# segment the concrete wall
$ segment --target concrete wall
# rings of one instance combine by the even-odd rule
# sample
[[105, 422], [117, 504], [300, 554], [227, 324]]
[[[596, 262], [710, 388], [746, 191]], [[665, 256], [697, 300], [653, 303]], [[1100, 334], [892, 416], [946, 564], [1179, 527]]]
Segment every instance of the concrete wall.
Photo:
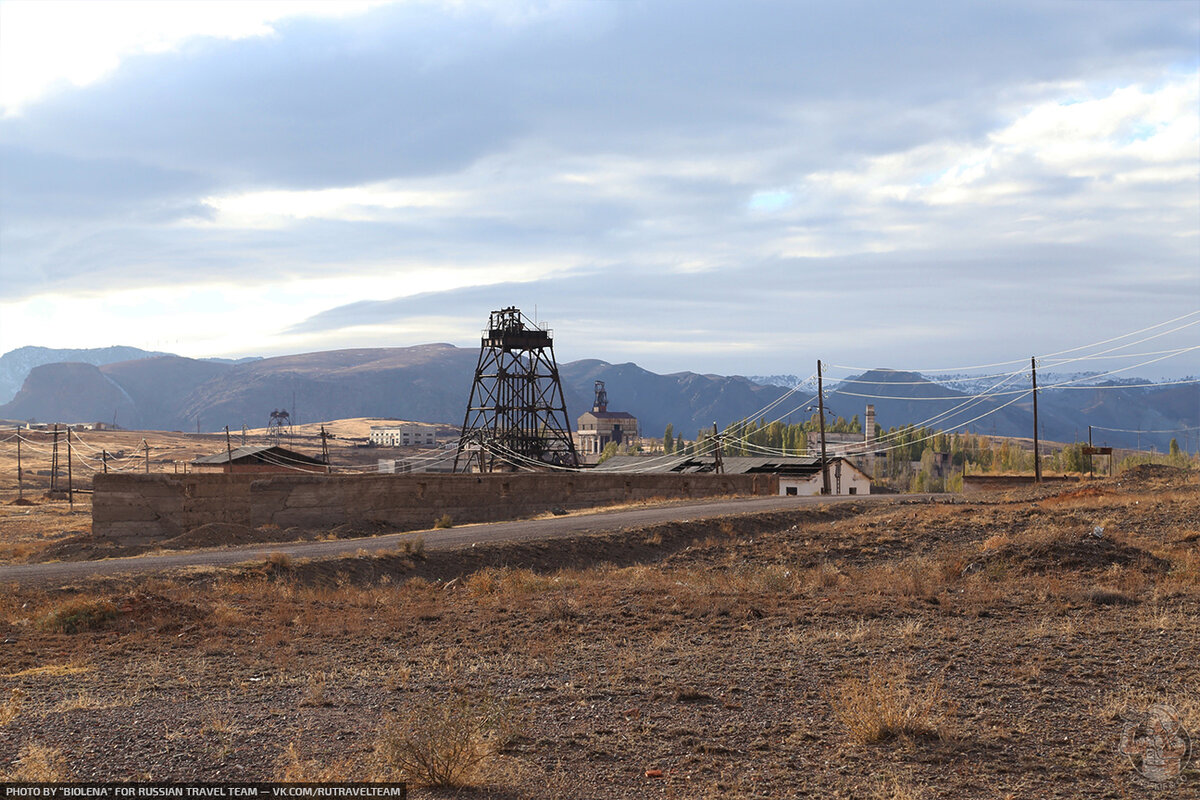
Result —
[[[1001, 491], [1027, 487], [1035, 485], [1034, 475], [991, 475], [987, 474], [973, 475], [969, 474], [963, 477], [963, 494], [970, 494], [989, 491]], [[1077, 476], [1043, 476], [1043, 483], [1079, 482], [1081, 478]]]
[[697, 498], [726, 495], [778, 494], [778, 478], [770, 475], [552, 474], [439, 475], [419, 474], [373, 475], [340, 475], [148, 474], [96, 474], [93, 498], [93, 534], [126, 544], [153, 543], [213, 522], [325, 529], [348, 523], [383, 523], [402, 531], [429, 528], [445, 513], [457, 524], [514, 519], [558, 509], [576, 509], [655, 498]]

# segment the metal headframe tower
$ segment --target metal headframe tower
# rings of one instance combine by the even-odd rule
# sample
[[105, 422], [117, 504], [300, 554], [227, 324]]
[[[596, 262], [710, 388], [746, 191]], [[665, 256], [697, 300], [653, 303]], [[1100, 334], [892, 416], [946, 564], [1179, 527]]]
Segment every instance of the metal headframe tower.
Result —
[[282, 440], [285, 428], [287, 428], [290, 435], [291, 421], [289, 413], [286, 409], [280, 410], [276, 409], [271, 412], [267, 430], [267, 436], [278, 445]]
[[488, 327], [482, 334], [481, 349], [455, 459], [454, 471], [469, 471], [474, 463], [480, 471], [528, 469], [578, 466], [578, 458], [571, 435], [559, 373], [555, 359], [551, 332], [530, 323], [515, 306], [490, 313]]

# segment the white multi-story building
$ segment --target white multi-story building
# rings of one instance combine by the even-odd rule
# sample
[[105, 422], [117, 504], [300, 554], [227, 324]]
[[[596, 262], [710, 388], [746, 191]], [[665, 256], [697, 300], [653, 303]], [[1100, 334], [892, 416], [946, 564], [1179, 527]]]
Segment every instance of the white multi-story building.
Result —
[[371, 426], [370, 433], [370, 442], [377, 446], [395, 447], [422, 446], [432, 447], [437, 445], [435, 426], [415, 424], [402, 424], [387, 426]]

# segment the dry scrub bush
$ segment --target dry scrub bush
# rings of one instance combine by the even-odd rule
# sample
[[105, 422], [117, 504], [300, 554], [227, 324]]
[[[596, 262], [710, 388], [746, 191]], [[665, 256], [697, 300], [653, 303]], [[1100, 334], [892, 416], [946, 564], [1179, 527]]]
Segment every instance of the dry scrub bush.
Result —
[[852, 583], [857, 591], [864, 594], [910, 597], [931, 597], [944, 587], [943, 571], [940, 566], [926, 559], [908, 559], [896, 564], [889, 564], [868, 568], [854, 573], [851, 577]]
[[60, 750], [46, 746], [34, 744], [29, 744], [23, 747], [9, 772], [0, 772], [0, 781], [11, 782], [57, 782], [66, 780], [71, 776]]
[[1130, 712], [1144, 712], [1153, 705], [1166, 705], [1172, 707], [1186, 730], [1193, 732], [1200, 728], [1200, 697], [1190, 692], [1164, 693], [1138, 688], [1120, 690], [1109, 694], [1102, 700], [1093, 703], [1090, 712], [1093, 716], [1108, 722], [1117, 722]]
[[453, 518], [448, 514], [443, 514], [436, 519], [434, 523], [434, 529], [448, 529], [453, 527]]
[[920, 800], [926, 795], [919, 788], [913, 785], [913, 779], [911, 775], [902, 777], [893, 773], [884, 777], [876, 787], [873, 796], [874, 800]]
[[119, 612], [116, 606], [108, 599], [88, 599], [76, 598], [65, 601], [47, 613], [40, 621], [40, 627], [50, 631], [69, 634], [102, 629], [117, 619]]
[[1175, 595], [1195, 595], [1200, 594], [1200, 550], [1193, 546], [1170, 554], [1169, 558], [1170, 566], [1165, 580], [1160, 581], [1160, 591], [1168, 596]]
[[323, 707], [331, 705], [326, 695], [327, 674], [323, 672], [309, 674], [299, 705], [303, 707]]
[[938, 736], [944, 735], [946, 725], [953, 708], [946, 695], [940, 678], [934, 678], [918, 688], [909, 684], [907, 671], [903, 669], [887, 673], [871, 670], [866, 680], [854, 678], [840, 682], [832, 697], [835, 714], [846, 728], [851, 739], [861, 745], [888, 741], [897, 737]]
[[279, 760], [278, 778], [281, 782], [300, 783], [324, 783], [354, 781], [363, 779], [360, 767], [351, 760], [336, 760], [325, 764], [313, 759], [306, 760], [302, 758], [295, 742], [290, 742]]
[[282, 572], [289, 571], [293, 565], [291, 557], [287, 554], [282, 552], [273, 552], [267, 557], [266, 564], [269, 569]]
[[481, 782], [486, 764], [513, 737], [515, 730], [514, 714], [509, 706], [492, 698], [472, 699], [464, 695], [456, 695], [441, 703], [432, 700], [418, 701], [400, 713], [387, 715], [379, 731], [375, 749], [377, 780], [401, 778], [419, 786], [451, 787], [470, 786]]
[[10, 723], [20, 714], [25, 695], [20, 689], [13, 688], [9, 697], [3, 704], [0, 704], [0, 728]]
[[490, 567], [478, 570], [467, 577], [465, 581], [465, 587], [468, 594], [474, 597], [489, 597], [499, 600], [527, 599], [553, 591], [558, 591], [578, 587], [579, 581], [576, 574], [560, 572], [554, 575], [544, 575], [525, 568]]
[[836, 564], [823, 563], [808, 570], [805, 578], [809, 593], [814, 594], [821, 590], [835, 589], [847, 578]]

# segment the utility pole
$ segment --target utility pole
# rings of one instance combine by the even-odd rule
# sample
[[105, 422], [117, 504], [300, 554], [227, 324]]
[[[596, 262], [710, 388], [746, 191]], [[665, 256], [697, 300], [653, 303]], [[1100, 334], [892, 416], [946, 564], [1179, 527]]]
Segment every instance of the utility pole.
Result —
[[329, 460], [329, 454], [327, 442], [327, 433], [323, 424], [321, 425], [320, 434], [322, 442], [322, 453], [326, 466], [326, 474], [331, 474], [331, 466]]
[[23, 477], [22, 464], [21, 443], [20, 428], [19, 425], [16, 429], [17, 441], [17, 470], [19, 493], [18, 499], [23, 499]]
[[58, 443], [59, 433], [57, 422], [54, 427], [53, 435], [52, 459], [50, 489], [52, 492], [57, 490], [58, 464]]
[[1040, 483], [1042, 479], [1039, 444], [1038, 429], [1038, 416], [1037, 395], [1036, 372], [1036, 361], [1035, 357], [1031, 357], [1031, 370], [1033, 397], [1033, 423], [1034, 427], [1033, 436], [1035, 477], [1035, 483]]
[[150, 463], [149, 448], [148, 441], [144, 439], [143, 441], [144, 445], [145, 461], [145, 473], [149, 475], [150, 469]]
[[229, 427], [226, 424], [225, 429], [227, 445], [228, 472], [233, 473], [233, 466], [231, 442]]
[[68, 460], [68, 497], [70, 510], [73, 510], [73, 473], [72, 464], [73, 460], [72, 456], [73, 450], [71, 440], [71, 428], [67, 427], [66, 436]]
[[818, 391], [818, 402], [819, 424], [821, 443], [822, 494], [830, 495], [830, 481], [828, 470], [826, 443], [826, 436], [823, 399], [823, 382], [821, 361], [817, 360]]
[[103, 473], [108, 475], [107, 454], [106, 449], [102, 450], [102, 455]]
[[722, 455], [721, 437], [718, 431], [717, 423], [714, 420], [713, 427], [713, 434], [715, 446], [714, 457], [714, 470], [716, 474], [724, 474], [724, 469]]
[[[1093, 455], [1090, 452], [1088, 456], [1089, 477], [1094, 477]], [[1093, 449], [1092, 431], [1093, 425], [1088, 425], [1088, 434], [1089, 450]]]

